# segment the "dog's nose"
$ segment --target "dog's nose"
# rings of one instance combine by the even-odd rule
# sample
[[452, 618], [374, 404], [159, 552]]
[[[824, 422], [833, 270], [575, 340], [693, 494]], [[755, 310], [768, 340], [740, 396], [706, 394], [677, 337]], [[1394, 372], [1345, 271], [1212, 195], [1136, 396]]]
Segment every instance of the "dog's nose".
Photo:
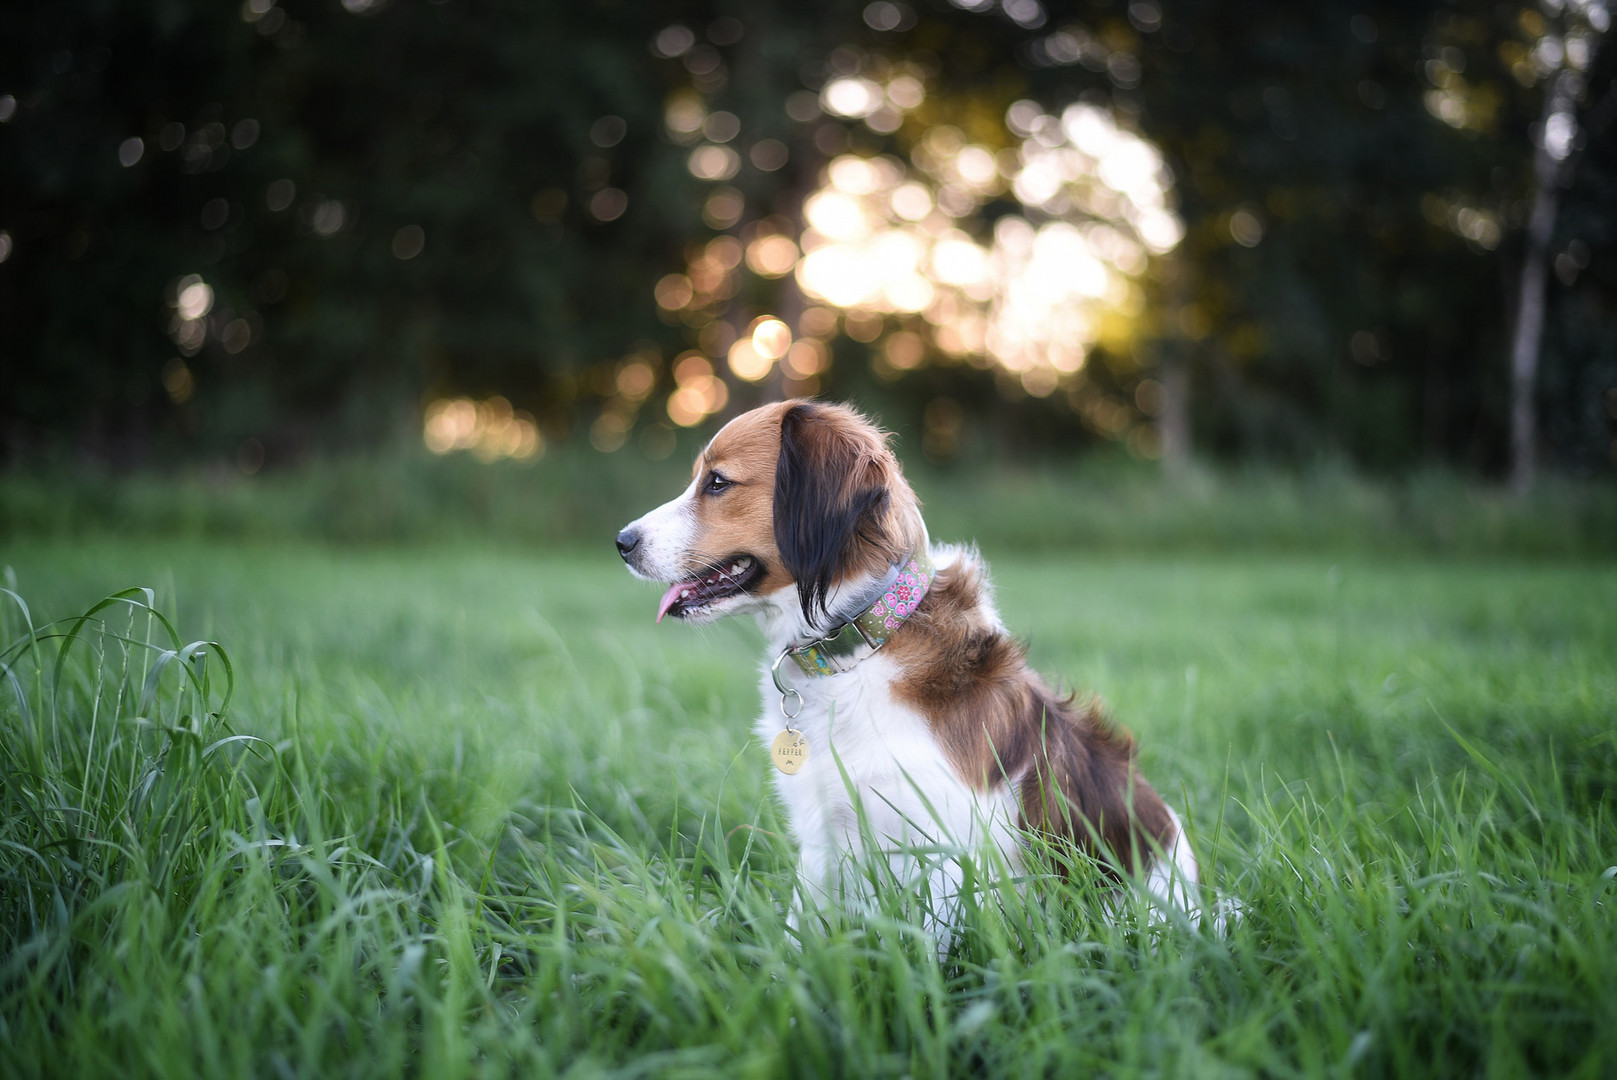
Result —
[[640, 543], [640, 533], [632, 527], [623, 530], [616, 536], [616, 546], [621, 556], [626, 560]]

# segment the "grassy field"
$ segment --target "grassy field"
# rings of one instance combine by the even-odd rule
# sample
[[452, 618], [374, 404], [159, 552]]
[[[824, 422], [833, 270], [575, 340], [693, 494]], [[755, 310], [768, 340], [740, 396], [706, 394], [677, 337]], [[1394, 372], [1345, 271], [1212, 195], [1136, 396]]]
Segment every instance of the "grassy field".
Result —
[[749, 723], [757, 708], [751, 626], [653, 626], [654, 588], [631, 581], [607, 551], [433, 546], [349, 551], [313, 545], [13, 538], [0, 546], [0, 564], [37, 625], [78, 615], [111, 591], [148, 584], [177, 637], [137, 602], [116, 602], [84, 625], [61, 662], [64, 622], [30, 640], [20, 606], [0, 596], [9, 680], [0, 680], [0, 1070], [9, 1075], [595, 1076], [1612, 1075], [1617, 1058], [1617, 572], [1611, 564], [1215, 555], [992, 556], [1003, 613], [1050, 675], [1101, 695], [1142, 741], [1145, 773], [1184, 811], [1209, 884], [1246, 910], [1228, 935], [1106, 921], [1095, 889], [985, 882], [946, 961], [918, 934], [915, 901], [888, 889], [881, 916], [792, 941], [782, 914], [794, 860]]
[[[929, 467], [902, 432], [893, 440], [938, 536], [969, 536], [997, 553], [1218, 553], [1264, 551], [1343, 555], [1374, 551], [1399, 555], [1617, 559], [1617, 483], [1547, 475], [1527, 498], [1442, 470], [1371, 479], [1322, 462], [1299, 469], [1198, 467], [1185, 476], [1165, 476], [1156, 465], [1095, 455], [1034, 461], [993, 459]], [[47, 535], [67, 539], [98, 532], [153, 539], [308, 540], [350, 545], [487, 542], [526, 546], [598, 543], [640, 510], [658, 504], [688, 483], [690, 462], [701, 444], [687, 432], [677, 453], [656, 463], [626, 452], [607, 456], [579, 446], [558, 447], [536, 464], [482, 463], [464, 454], [435, 458], [414, 444], [244, 476], [229, 466], [129, 473], [75, 467], [0, 470], [0, 541]]]

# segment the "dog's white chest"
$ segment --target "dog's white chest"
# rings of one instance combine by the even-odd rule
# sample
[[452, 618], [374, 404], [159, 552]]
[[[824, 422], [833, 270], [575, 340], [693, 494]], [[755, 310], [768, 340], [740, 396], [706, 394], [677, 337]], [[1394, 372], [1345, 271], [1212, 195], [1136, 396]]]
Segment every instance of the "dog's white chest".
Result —
[[[995, 842], [1009, 842], [1014, 807], [1008, 792], [976, 792], [960, 780], [922, 714], [894, 699], [890, 689], [898, 674], [896, 666], [878, 654], [865, 659], [849, 673], [827, 677], [788, 676], [803, 698], [802, 711], [790, 723], [808, 739], [809, 759], [796, 774], [774, 777], [792, 829], [802, 849], [802, 868], [813, 884], [827, 885], [834, 881], [840, 859], [860, 854], [861, 811], [872, 839], [891, 854], [894, 849], [919, 846], [970, 847], [996, 833]], [[756, 730], [766, 746], [786, 727], [777, 692], [766, 668], [761, 679], [766, 705]]]

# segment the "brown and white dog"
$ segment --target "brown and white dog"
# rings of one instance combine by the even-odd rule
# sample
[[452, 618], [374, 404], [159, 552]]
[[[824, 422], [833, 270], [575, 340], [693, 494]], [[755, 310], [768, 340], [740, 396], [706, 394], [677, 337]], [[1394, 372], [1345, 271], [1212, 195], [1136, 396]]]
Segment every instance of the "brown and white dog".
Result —
[[995, 609], [983, 565], [973, 549], [930, 545], [916, 498], [880, 430], [846, 406], [800, 400], [763, 406], [730, 421], [699, 455], [687, 490], [627, 526], [617, 537], [618, 550], [636, 576], [670, 584], [657, 612], [700, 623], [741, 612], [754, 613], [769, 643], [761, 680], [766, 704], [756, 730], [776, 751], [778, 789], [800, 849], [800, 884], [820, 903], [850, 899], [863, 860], [884, 858], [900, 882], [925, 884], [939, 922], [951, 923], [962, 873], [957, 855], [989, 843], [1018, 868], [1023, 839], [1032, 832], [1094, 859], [1098, 874], [1136, 874], [1156, 900], [1198, 917], [1197, 866], [1178, 817], [1136, 771], [1134, 741], [1111, 726], [1095, 707], [1058, 694], [1026, 664], [1024, 647], [1008, 634]]

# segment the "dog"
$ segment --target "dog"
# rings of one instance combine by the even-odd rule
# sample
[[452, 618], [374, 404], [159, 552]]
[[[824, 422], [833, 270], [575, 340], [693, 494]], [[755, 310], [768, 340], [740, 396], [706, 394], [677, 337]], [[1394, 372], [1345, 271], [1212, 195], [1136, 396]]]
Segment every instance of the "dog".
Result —
[[617, 549], [634, 575], [667, 585], [656, 613], [698, 624], [745, 612], [755, 616], [769, 645], [760, 674], [765, 707], [755, 729], [776, 760], [778, 792], [800, 851], [799, 888], [821, 906], [851, 899], [871, 858], [884, 860], [899, 883], [925, 885], [937, 929], [946, 934], [957, 912], [964, 854], [988, 844], [1011, 870], [1021, 871], [1027, 837], [1042, 836], [1060, 853], [1063, 874], [1085, 866], [1114, 883], [1129, 877], [1143, 884], [1158, 913], [1172, 907], [1197, 920], [1197, 865], [1178, 816], [1137, 772], [1135, 743], [1091, 704], [1058, 694], [1026, 664], [1024, 647], [1001, 624], [983, 564], [973, 548], [931, 545], [919, 505], [882, 431], [848, 406], [801, 399], [762, 406], [730, 420], [700, 453], [685, 491], [626, 526], [616, 537]]

